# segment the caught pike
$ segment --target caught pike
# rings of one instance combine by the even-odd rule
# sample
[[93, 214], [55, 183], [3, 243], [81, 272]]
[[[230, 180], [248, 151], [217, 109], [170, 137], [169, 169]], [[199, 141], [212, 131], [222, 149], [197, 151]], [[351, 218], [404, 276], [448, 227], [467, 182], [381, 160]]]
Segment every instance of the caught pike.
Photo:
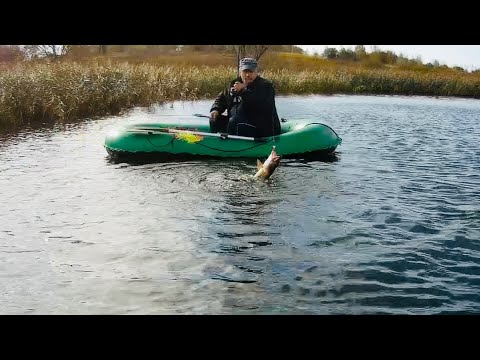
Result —
[[276, 154], [275, 146], [273, 146], [272, 151], [266, 161], [262, 164], [262, 162], [261, 161], [257, 159], [257, 172], [254, 176], [254, 178], [261, 178], [266, 179], [270, 178], [270, 177], [278, 166], [280, 162], [281, 156]]

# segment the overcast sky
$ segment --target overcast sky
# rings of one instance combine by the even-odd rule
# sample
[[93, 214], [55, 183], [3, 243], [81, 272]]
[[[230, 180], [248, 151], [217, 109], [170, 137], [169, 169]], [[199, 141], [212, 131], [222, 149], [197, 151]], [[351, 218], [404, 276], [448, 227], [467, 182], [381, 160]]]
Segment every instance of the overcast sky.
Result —
[[[423, 63], [432, 62], [437, 59], [441, 66], [444, 64], [450, 67], [459, 66], [469, 71], [477, 69], [480, 69], [480, 45], [375, 45], [383, 51], [391, 51], [398, 55], [402, 54], [409, 59], [420, 57]], [[316, 52], [320, 54], [324, 51], [325, 47], [334, 47], [338, 49], [343, 47], [347, 49], [354, 49], [355, 45], [296, 45], [310, 53]], [[364, 45], [368, 53], [371, 52], [373, 46], [369, 45]]]

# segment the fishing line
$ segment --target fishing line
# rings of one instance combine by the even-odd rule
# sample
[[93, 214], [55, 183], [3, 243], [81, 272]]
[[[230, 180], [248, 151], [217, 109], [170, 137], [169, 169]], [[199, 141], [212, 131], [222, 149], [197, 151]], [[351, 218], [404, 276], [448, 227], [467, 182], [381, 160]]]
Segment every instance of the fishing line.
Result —
[[159, 146], [152, 143], [150, 139], [150, 136], [149, 135], [154, 135], [152, 134], [147, 134], [148, 136], [147, 137], [147, 141], [153, 146], [158, 148], [165, 147], [169, 145], [172, 145], [173, 147], [173, 142], [175, 141], [175, 137], [172, 137], [172, 138], [167, 144]]
[[304, 127], [311, 125], [320, 125], [328, 127], [337, 137], [341, 140], [340, 136], [336, 133], [334, 129], [327, 125], [322, 123], [308, 123], [310, 124], [306, 124]]
[[270, 142], [274, 141], [273, 138], [269, 140], [261, 143], [257, 145], [251, 147], [238, 150], [224, 150], [211, 147], [200, 143], [196, 143], [196, 144], [210, 149], [215, 150], [222, 152], [240, 152], [256, 148], [257, 147], [265, 145]]

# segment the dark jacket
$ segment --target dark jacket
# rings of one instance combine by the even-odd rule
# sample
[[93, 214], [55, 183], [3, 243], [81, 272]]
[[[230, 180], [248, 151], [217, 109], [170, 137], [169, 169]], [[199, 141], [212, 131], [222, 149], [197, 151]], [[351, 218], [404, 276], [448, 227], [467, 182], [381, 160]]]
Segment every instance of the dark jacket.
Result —
[[221, 114], [227, 109], [228, 118], [240, 112], [246, 118], [250, 124], [256, 126], [257, 130], [257, 136], [262, 137], [276, 135], [280, 134], [281, 130], [280, 121], [277, 112], [275, 102], [275, 91], [272, 82], [259, 76], [257, 76], [253, 82], [238, 95], [238, 102], [234, 102], [235, 98], [231, 93], [231, 89], [236, 81], [242, 82], [240, 77], [231, 81], [230, 86], [218, 95], [211, 108], [210, 112], [216, 110]]

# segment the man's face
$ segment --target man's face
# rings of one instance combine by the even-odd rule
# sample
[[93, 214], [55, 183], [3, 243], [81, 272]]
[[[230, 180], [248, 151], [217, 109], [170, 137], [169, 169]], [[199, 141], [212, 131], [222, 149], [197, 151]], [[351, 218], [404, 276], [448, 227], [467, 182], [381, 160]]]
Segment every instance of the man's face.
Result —
[[242, 80], [245, 85], [249, 85], [250, 83], [254, 81], [258, 74], [257, 71], [247, 70], [242, 70], [240, 74]]

